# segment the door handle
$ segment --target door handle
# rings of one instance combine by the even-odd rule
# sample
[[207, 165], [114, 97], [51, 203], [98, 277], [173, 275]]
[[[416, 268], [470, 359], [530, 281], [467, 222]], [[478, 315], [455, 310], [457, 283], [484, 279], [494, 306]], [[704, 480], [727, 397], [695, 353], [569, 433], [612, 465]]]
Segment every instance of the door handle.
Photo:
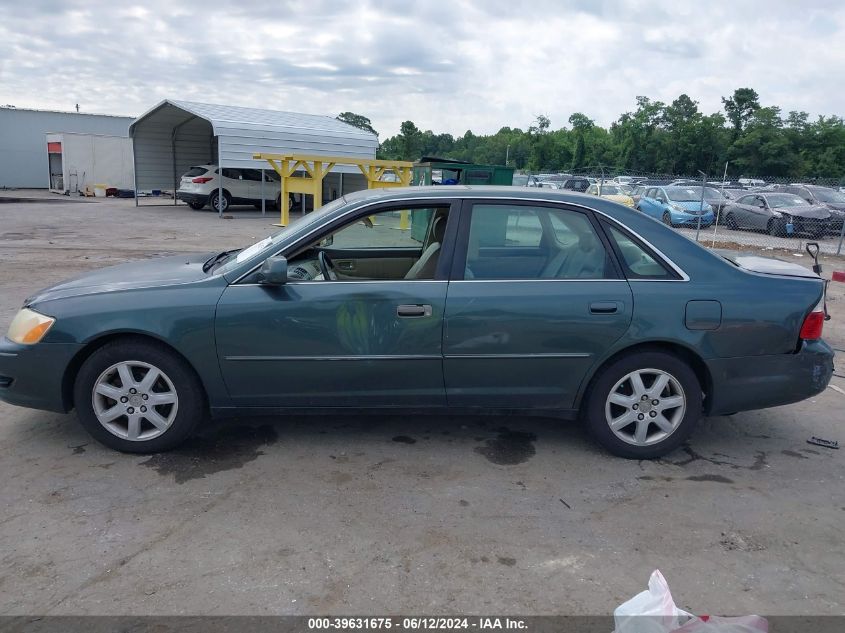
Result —
[[613, 314], [618, 312], [619, 308], [618, 302], [606, 301], [604, 302], [595, 302], [590, 304], [589, 308], [591, 314]]
[[417, 318], [432, 316], [432, 305], [412, 304], [397, 305], [396, 313], [399, 318]]

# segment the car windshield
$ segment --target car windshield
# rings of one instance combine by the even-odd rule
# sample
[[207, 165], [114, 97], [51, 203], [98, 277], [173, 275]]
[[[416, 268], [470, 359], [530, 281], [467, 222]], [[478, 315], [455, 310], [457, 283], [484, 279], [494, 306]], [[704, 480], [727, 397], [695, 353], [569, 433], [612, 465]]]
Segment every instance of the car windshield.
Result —
[[827, 203], [845, 203], [845, 194], [833, 190], [822, 188], [814, 189], [810, 190], [819, 201]]
[[806, 206], [808, 205], [807, 201], [796, 195], [790, 194], [771, 194], [767, 196], [767, 201], [770, 207], [774, 208], [800, 206]]
[[317, 225], [322, 222], [325, 216], [346, 203], [345, 197], [340, 197], [322, 207], [318, 210], [304, 215], [291, 221], [288, 226], [269, 236], [239, 251], [236, 257], [230, 257], [226, 262], [214, 271], [217, 273], [225, 273], [255, 255], [266, 250], [270, 250], [288, 237], [303, 230], [307, 227]]
[[601, 186], [602, 195], [625, 195], [618, 186], [605, 184]]
[[694, 188], [667, 188], [666, 192], [669, 199], [676, 202], [691, 202], [700, 201], [701, 195], [701, 191], [699, 186], [697, 193]]

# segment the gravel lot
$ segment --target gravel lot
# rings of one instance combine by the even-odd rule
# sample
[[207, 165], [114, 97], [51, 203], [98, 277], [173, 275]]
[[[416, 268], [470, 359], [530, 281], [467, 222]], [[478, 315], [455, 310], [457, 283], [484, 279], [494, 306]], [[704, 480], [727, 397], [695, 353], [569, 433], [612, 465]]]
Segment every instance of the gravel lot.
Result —
[[[592, 446], [578, 425], [548, 419], [419, 417], [248, 418], [209, 425], [181, 451], [149, 457], [118, 454], [95, 444], [73, 417], [0, 405], [0, 563], [0, 614], [357, 614], [418, 613], [605, 614], [643, 588], [655, 567], [664, 573], [680, 606], [699, 613], [845, 614], [845, 452], [807, 445], [810, 435], [845, 441], [845, 284], [831, 283], [826, 340], [840, 350], [833, 386], [815, 399], [797, 405], [704, 420], [687, 447], [658, 462], [637, 462], [614, 459]], [[242, 245], [274, 232], [275, 214], [233, 209], [228, 220], [184, 207], [135, 207], [133, 201], [59, 201], [0, 204], [0, 329], [4, 329], [28, 293], [85, 270], [162, 253], [221, 250]], [[828, 259], [825, 274], [845, 267], [845, 259]]]

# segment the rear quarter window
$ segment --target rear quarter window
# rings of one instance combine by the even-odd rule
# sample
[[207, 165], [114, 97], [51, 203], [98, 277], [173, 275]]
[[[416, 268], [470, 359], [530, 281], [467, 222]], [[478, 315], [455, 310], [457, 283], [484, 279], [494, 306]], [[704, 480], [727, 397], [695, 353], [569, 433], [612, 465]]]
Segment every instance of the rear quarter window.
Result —
[[602, 223], [617, 253], [627, 278], [632, 279], [671, 280], [680, 278], [670, 268], [661, 261], [657, 255], [652, 253], [643, 245], [623, 231], [608, 223]]
[[196, 177], [201, 176], [207, 173], [209, 171], [203, 167], [191, 167], [185, 175], [187, 177]]

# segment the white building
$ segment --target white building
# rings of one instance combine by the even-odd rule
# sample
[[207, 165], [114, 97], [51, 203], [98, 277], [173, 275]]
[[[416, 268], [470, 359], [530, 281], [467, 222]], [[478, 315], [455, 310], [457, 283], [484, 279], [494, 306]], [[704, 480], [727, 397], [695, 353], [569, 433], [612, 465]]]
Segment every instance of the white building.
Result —
[[6, 106], [0, 108], [0, 187], [21, 188], [48, 188], [50, 184], [50, 170], [46, 134], [59, 132], [127, 137], [129, 126], [134, 119], [130, 117], [15, 108]]
[[46, 138], [50, 172], [50, 190], [59, 193], [74, 193], [102, 185], [107, 188], [134, 189], [131, 140], [127, 137], [89, 134], [65, 133], [46, 134]]

